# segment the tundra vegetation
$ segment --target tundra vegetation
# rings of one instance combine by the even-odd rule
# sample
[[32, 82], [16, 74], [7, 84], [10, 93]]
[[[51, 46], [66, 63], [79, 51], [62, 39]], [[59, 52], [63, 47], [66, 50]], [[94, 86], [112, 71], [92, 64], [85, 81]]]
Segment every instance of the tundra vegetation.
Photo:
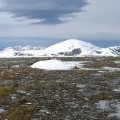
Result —
[[[86, 61], [83, 68], [76, 67], [71, 70], [54, 70], [50, 71], [38, 69], [34, 69], [29, 66], [40, 60], [47, 60], [52, 58], [6, 58], [8, 59], [1, 58], [0, 61], [0, 120], [60, 120], [119, 120], [120, 118], [120, 70], [117, 68], [120, 68], [120, 62], [114, 62], [116, 61], [120, 61], [120, 57], [66, 57], [56, 58], [65, 61]], [[103, 67], [113, 68], [115, 69], [106, 69]]]

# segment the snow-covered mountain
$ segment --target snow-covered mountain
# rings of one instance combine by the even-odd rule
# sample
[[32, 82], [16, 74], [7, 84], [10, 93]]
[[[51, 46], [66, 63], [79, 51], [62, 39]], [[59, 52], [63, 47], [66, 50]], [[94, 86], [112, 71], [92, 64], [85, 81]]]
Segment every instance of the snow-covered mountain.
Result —
[[46, 55], [61, 55], [65, 56], [64, 55], [68, 56], [79, 55], [90, 55], [95, 51], [100, 48], [98, 48], [98, 47], [86, 42], [74, 39], [70, 39], [68, 40], [67, 40], [63, 42], [53, 45], [45, 49], [44, 52]]
[[67, 40], [63, 42], [58, 43], [47, 48], [39, 47], [35, 47], [27, 46], [23, 47], [19, 46], [13, 48], [11, 47], [7, 48], [2, 51], [0, 51], [0, 56], [1, 58], [6, 57], [34, 57], [47, 56], [45, 57], [50, 56], [54, 56], [52, 57], [59, 56], [120, 56], [120, 46], [117, 46], [105, 48], [100, 48], [87, 42], [86, 42], [79, 40], [74, 39], [71, 39]]
[[45, 49], [42, 47], [36, 47], [26, 46], [24, 47], [20, 46], [16, 46], [12, 48], [12, 47], [5, 48], [3, 51], [0, 51], [0, 58], [16, 57], [35, 57], [39, 56], [39, 54]]
[[45, 48], [41, 46], [36, 47], [28, 46], [16, 46], [11, 49], [14, 49], [16, 51], [20, 51], [33, 50], [41, 50]]

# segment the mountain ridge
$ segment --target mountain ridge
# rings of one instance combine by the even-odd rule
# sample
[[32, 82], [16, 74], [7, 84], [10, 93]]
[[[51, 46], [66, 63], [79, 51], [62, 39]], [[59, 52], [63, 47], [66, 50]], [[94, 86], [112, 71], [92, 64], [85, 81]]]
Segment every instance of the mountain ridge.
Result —
[[68, 40], [52, 45], [46, 48], [40, 47], [36, 47], [26, 46], [22, 47], [20, 46], [12, 48], [12, 47], [7, 48], [2, 51], [0, 51], [0, 55], [1, 59], [3, 57], [38, 57], [47, 56], [45, 57], [49, 56], [51, 57], [60, 56], [64, 56], [62, 57], [67, 56], [120, 56], [120, 46], [114, 46], [106, 48], [101, 48], [90, 43], [82, 41], [83, 40], [72, 39], [68, 39]]

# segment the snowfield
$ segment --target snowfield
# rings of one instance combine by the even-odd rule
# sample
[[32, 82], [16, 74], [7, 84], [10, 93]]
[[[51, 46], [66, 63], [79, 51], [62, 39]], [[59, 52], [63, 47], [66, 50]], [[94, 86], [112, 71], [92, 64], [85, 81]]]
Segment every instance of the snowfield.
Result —
[[74, 39], [70, 39], [63, 42], [59, 43], [58, 43], [47, 48], [39, 47], [32, 47], [28, 46], [24, 47], [18, 47], [20, 46], [16, 47], [12, 48], [12, 47], [7, 48], [2, 51], [0, 51], [0, 58], [19, 57], [67, 57], [65, 56], [70, 57], [76, 56], [74, 57], [89, 56], [112, 56], [117, 57], [115, 56], [120, 56], [120, 46], [117, 46], [105, 48], [100, 48], [87, 42], [86, 42], [79, 40]]
[[39, 61], [35, 63], [32, 65], [30, 66], [33, 68], [35, 68], [47, 70], [70, 70], [74, 68], [78, 63], [79, 65], [79, 62], [68, 62], [57, 60], [46, 60], [44, 61]]

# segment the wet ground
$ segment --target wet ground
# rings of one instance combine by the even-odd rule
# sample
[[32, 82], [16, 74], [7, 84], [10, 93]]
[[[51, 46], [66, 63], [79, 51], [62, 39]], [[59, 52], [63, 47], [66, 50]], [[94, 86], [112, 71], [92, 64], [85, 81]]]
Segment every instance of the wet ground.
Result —
[[[0, 120], [119, 120], [120, 118], [120, 69], [119, 71], [120, 65], [120, 58], [115, 58], [111, 57], [107, 58], [103, 57], [100, 58], [96, 57], [84, 57], [82, 58], [56, 58], [66, 61], [82, 61], [80, 62], [86, 61], [83, 68], [79, 68], [79, 66], [72, 70], [62, 71], [49, 71], [37, 69], [30, 68], [30, 65], [40, 60], [49, 59], [51, 58], [22, 58], [0, 59]], [[111, 68], [115, 68], [112, 71]]]

